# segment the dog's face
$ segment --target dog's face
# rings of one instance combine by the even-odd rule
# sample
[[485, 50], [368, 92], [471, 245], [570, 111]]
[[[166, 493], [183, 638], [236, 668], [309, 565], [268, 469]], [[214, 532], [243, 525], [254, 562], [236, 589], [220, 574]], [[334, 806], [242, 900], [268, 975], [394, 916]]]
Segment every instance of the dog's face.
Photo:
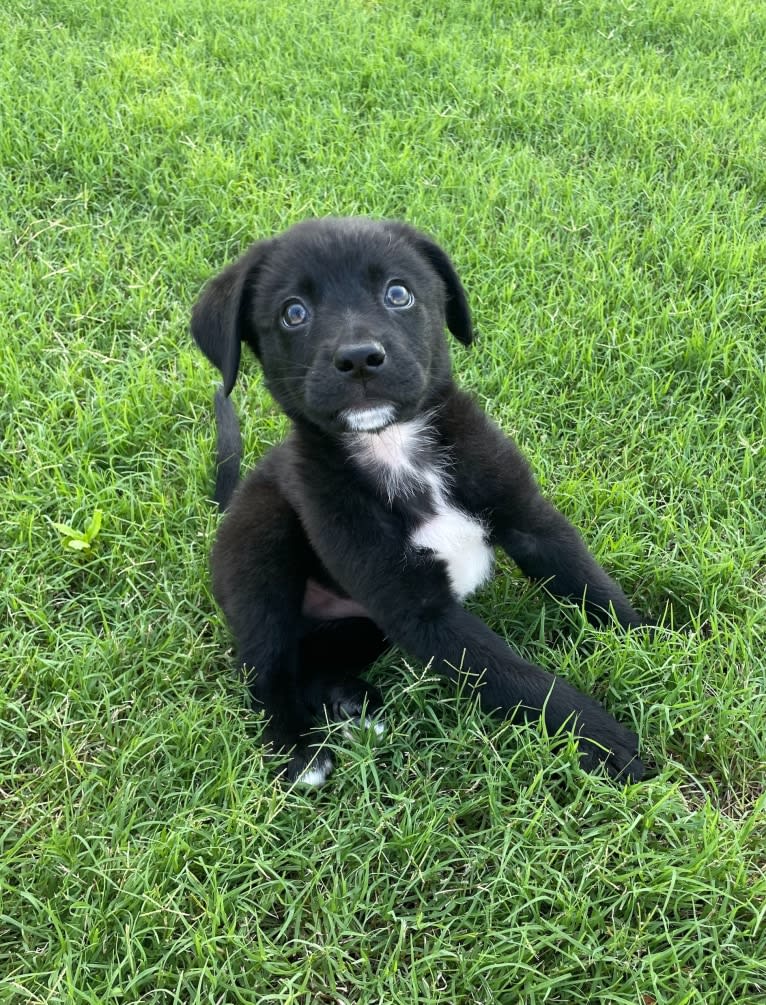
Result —
[[302, 222], [276, 238], [257, 243], [206, 287], [193, 312], [192, 333], [204, 352], [221, 370], [227, 394], [236, 380], [241, 341], [248, 343], [260, 359], [269, 389], [291, 418], [307, 420], [326, 431], [375, 430], [416, 415], [450, 378], [449, 356], [443, 333], [445, 325], [466, 345], [472, 338], [471, 319], [462, 285], [446, 254], [425, 236], [403, 224], [357, 218], [330, 218]]

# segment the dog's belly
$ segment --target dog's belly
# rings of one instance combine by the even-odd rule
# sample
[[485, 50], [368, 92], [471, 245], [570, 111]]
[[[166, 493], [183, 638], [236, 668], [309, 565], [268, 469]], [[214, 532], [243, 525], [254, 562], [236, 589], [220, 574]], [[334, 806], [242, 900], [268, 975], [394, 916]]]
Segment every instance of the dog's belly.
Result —
[[360, 604], [349, 598], [343, 597], [312, 579], [307, 581], [303, 602], [302, 612], [305, 616], [322, 620], [331, 620], [358, 617], [369, 617], [367, 610]]
[[416, 548], [428, 550], [444, 562], [451, 587], [458, 600], [462, 600], [484, 583], [491, 573], [494, 557], [493, 550], [487, 542], [485, 529], [481, 523], [467, 514], [439, 499], [436, 514], [420, 524], [411, 537], [411, 542]]

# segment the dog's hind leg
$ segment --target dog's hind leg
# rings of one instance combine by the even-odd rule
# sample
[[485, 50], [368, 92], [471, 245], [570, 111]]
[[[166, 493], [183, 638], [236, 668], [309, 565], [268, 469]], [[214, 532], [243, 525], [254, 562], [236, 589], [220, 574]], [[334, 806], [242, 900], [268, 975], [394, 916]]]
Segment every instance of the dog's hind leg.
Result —
[[301, 689], [312, 708], [319, 722], [346, 722], [352, 726], [371, 726], [379, 736], [386, 728], [378, 715], [382, 707], [382, 698], [377, 689], [359, 676], [389, 647], [386, 637], [370, 619], [361, 616], [312, 624], [301, 640], [299, 662], [299, 678]]
[[236, 641], [238, 663], [243, 670], [254, 709], [265, 712], [264, 743], [276, 754], [292, 752], [286, 768], [288, 778], [319, 785], [329, 774], [333, 764], [328, 752], [316, 749], [316, 738], [311, 735], [316, 720], [314, 702], [305, 692], [301, 672], [301, 638], [306, 626], [302, 608], [307, 581], [316, 562], [297, 517], [274, 483], [257, 473], [241, 486], [222, 524], [212, 554], [214, 592]]
[[[314, 582], [318, 563], [297, 516], [276, 485], [259, 471], [248, 479], [235, 496], [218, 533], [212, 556], [214, 591], [235, 638], [239, 663], [243, 670], [254, 709], [265, 712], [264, 742], [276, 754], [290, 753], [285, 771], [289, 780], [321, 786], [333, 768], [331, 754], [323, 745], [328, 721], [352, 722], [373, 717], [383, 703], [378, 691], [358, 676], [387, 646], [384, 636], [369, 618], [359, 616], [320, 620], [305, 614], [306, 585]], [[336, 598], [341, 608], [352, 603]]]
[[334, 723], [344, 724], [343, 733], [348, 737], [354, 728], [372, 728], [378, 737], [386, 730], [379, 714], [383, 704], [379, 690], [359, 676], [388, 646], [381, 632], [368, 618], [354, 617], [324, 622], [306, 618], [298, 645], [294, 693], [299, 696], [304, 721], [300, 736], [294, 743], [286, 771], [289, 780], [316, 787], [325, 783], [333, 768], [332, 755], [325, 745], [329, 726]]

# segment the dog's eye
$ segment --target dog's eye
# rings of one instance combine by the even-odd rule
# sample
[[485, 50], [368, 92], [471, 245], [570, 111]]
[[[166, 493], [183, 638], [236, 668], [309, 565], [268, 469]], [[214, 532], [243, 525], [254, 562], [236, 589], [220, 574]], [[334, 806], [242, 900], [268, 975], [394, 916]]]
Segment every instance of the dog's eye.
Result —
[[400, 283], [395, 282], [388, 285], [384, 297], [385, 306], [397, 308], [405, 308], [411, 306], [414, 302], [414, 297], [407, 287]]
[[304, 304], [298, 300], [291, 300], [283, 309], [281, 318], [284, 325], [291, 328], [299, 326], [305, 323], [308, 318], [308, 312]]

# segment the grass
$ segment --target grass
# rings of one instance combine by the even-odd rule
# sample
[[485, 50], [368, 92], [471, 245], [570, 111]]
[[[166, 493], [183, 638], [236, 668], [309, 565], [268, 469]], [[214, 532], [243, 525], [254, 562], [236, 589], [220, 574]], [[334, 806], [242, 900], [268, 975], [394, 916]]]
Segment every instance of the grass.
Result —
[[[7, 0], [0, 15], [0, 242], [0, 480], [2, 694], [0, 698], [0, 1003], [431, 1003], [709, 1005], [766, 1001], [766, 613], [766, 525], [763, 484], [766, 419], [766, 185], [763, 172], [766, 15], [758, 0], [692, 0], [644, 3], [429, 0], [412, 6], [372, 0], [274, 2]], [[665, 625], [652, 640], [596, 631], [522, 582], [507, 564], [471, 605], [528, 656], [565, 674], [638, 729], [655, 777], [623, 790], [578, 771], [573, 754], [528, 727], [498, 726], [397, 654], [374, 671], [387, 696], [391, 731], [384, 746], [338, 740], [338, 769], [327, 789], [310, 795], [272, 782], [230, 665], [228, 635], [209, 593], [206, 556], [218, 519], [207, 501], [213, 448], [211, 371], [187, 336], [188, 311], [203, 281], [249, 242], [312, 213], [406, 217], [448, 247], [470, 292], [481, 340], [472, 352], [454, 347], [462, 381], [527, 451], [544, 486], [639, 605]], [[251, 363], [236, 395], [253, 463], [286, 429]], [[84, 536], [76, 553], [57, 522]], [[104, 514], [96, 534], [85, 534], [96, 510]]]

